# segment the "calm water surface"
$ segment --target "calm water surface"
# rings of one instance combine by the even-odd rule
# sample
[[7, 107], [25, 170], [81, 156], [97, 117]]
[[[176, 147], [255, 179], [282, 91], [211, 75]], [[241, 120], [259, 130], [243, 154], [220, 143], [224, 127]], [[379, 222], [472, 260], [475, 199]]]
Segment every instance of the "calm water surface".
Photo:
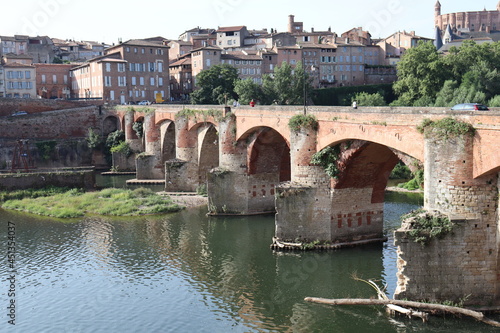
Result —
[[0, 270], [1, 308], [0, 332], [474, 332], [494, 332], [489, 327], [467, 319], [458, 320], [434, 318], [428, 323], [402, 318], [391, 319], [378, 307], [347, 306], [335, 308], [303, 302], [304, 297], [374, 297], [374, 292], [368, 285], [352, 280], [351, 275], [378, 280], [381, 285], [387, 284], [391, 298], [396, 284], [396, 255], [391, 231], [399, 225], [399, 216], [421, 205], [421, 195], [387, 194], [385, 229], [391, 240], [383, 245], [367, 246], [333, 252], [313, 253], [272, 252], [269, 247], [274, 231], [274, 217], [207, 218], [205, 207], [162, 216], [134, 218], [109, 218], [91, 217], [77, 220], [63, 221], [0, 210], [1, 253], [6, 254], [8, 221], [14, 223], [17, 242], [16, 309], [16, 327], [7, 324], [8, 288], [9, 270], [4, 256]]

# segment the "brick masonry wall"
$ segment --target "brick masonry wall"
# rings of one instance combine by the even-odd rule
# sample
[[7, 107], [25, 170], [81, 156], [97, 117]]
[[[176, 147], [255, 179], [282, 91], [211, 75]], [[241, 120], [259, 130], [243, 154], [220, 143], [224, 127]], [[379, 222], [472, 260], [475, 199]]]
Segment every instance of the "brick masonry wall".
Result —
[[332, 234], [331, 239], [341, 242], [344, 241], [355, 241], [367, 239], [383, 238], [383, 215], [384, 203], [371, 203], [373, 188], [348, 188], [346, 189], [338, 189], [332, 190], [331, 219], [331, 226]]
[[488, 174], [478, 178], [473, 178], [472, 139], [467, 137], [454, 138], [456, 139], [440, 140], [427, 139], [425, 147], [425, 209], [436, 210], [448, 215], [457, 224], [452, 233], [441, 239], [434, 239], [425, 247], [407, 239], [405, 223], [396, 233], [396, 243], [398, 247], [398, 285], [395, 297], [422, 300], [438, 301], [451, 300], [456, 302], [465, 296], [470, 295], [468, 302], [472, 304], [499, 304], [498, 265], [499, 260], [498, 231], [498, 203], [499, 187], [498, 173]]
[[95, 187], [95, 174], [93, 170], [74, 170], [76, 171], [43, 172], [11, 174], [0, 174], [0, 190], [13, 190], [33, 188], [44, 188], [49, 184], [53, 186], [77, 188], [92, 189]]
[[39, 99], [24, 99], [4, 98], [0, 98], [0, 116], [8, 116], [17, 111], [25, 111], [30, 114], [38, 113], [48, 111], [59, 110], [72, 109], [96, 105], [102, 105], [103, 101], [77, 101], [61, 100]]

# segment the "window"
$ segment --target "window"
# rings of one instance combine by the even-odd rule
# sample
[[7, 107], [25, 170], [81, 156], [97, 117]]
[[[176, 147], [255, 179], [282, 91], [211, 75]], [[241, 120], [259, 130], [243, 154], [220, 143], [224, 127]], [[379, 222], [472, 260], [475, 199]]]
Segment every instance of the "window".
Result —
[[112, 85], [112, 81], [110, 76], [105, 76], [104, 78], [105, 82], [104, 82], [105, 84], [104, 85], [108, 87]]
[[29, 71], [25, 71], [25, 78], [27, 79], [31, 79], [31, 72]]
[[46, 82], [46, 75], [44, 74], [42, 74], [41, 79], [42, 83], [45, 84]]
[[68, 84], [68, 76], [66, 75], [65, 74], [63, 78], [64, 84]]
[[57, 84], [58, 83], [57, 76], [55, 75], [53, 75], [52, 82], [53, 80], [53, 84]]
[[118, 72], [125, 72], [125, 64], [123, 63], [119, 63], [117, 64], [118, 66]]
[[130, 51], [130, 47], [126, 47], [126, 52], [129, 53]]
[[131, 83], [134, 87], [136, 84], [136, 77], [132, 77], [131, 79]]
[[153, 86], [155, 85], [155, 79], [156, 78], [152, 77], [150, 79], [150, 85]]
[[145, 54], [145, 50], [143, 47], [141, 50], [142, 55], [143, 54]]
[[158, 84], [159, 86], [163, 86], [163, 79], [164, 78], [160, 77], [158, 79]]
[[109, 63], [107, 63], [105, 64], [106, 72], [110, 72], [111, 70], [111, 64]]
[[158, 72], [162, 73], [163, 71], [163, 64], [162, 62], [158, 62], [157, 64], [158, 70]]
[[134, 49], [134, 53], [138, 53], [138, 48], [135, 47]]
[[118, 77], [118, 86], [122, 86], [120, 87], [126, 86], [126, 77]]
[[144, 77], [140, 77], [140, 85], [145, 85], [145, 82]]

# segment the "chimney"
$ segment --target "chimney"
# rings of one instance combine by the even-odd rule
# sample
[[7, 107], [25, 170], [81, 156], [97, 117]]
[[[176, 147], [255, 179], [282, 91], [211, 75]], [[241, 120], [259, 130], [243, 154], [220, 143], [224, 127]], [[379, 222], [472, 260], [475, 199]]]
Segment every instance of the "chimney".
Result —
[[415, 31], [411, 31], [410, 34], [411, 36], [415, 36]]
[[312, 32], [314, 33], [314, 28], [312, 26], [311, 31]]

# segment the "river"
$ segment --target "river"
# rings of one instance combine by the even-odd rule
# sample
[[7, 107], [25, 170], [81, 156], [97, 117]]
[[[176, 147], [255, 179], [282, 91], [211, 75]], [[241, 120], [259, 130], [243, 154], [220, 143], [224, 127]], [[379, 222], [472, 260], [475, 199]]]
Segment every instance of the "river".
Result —
[[[206, 216], [206, 207], [190, 209], [174, 214], [133, 218], [113, 218], [91, 217], [73, 220], [55, 220], [0, 209], [1, 252], [7, 254], [8, 235], [15, 238], [15, 261], [8, 262], [4, 254], [1, 270], [1, 332], [267, 332], [450, 332], [493, 331], [489, 327], [466, 318], [458, 319], [433, 317], [428, 324], [414, 319], [388, 317], [382, 308], [373, 306], [348, 306], [335, 308], [303, 302], [306, 296], [334, 298], [357, 297], [375, 297], [375, 292], [366, 284], [352, 279], [353, 274], [366, 279], [375, 279], [381, 285], [386, 285], [391, 298], [396, 286], [396, 250], [393, 244], [392, 231], [400, 225], [399, 216], [422, 205], [422, 195], [388, 192], [385, 207], [385, 229], [389, 239], [388, 243], [329, 252], [273, 252], [269, 247], [274, 231], [274, 216], [210, 218]], [[15, 326], [9, 324], [8, 308], [12, 299], [15, 303]], [[7, 296], [14, 285], [15, 297]], [[17, 271], [12, 275], [10, 263]], [[8, 281], [14, 275], [14, 282]]]

